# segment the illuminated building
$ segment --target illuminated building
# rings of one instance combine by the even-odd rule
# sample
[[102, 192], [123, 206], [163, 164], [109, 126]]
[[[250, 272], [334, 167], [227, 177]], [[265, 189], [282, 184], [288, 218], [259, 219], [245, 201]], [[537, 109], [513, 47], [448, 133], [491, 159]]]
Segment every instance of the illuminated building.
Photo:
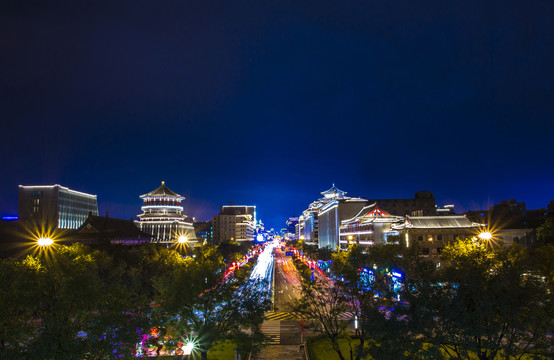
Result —
[[325, 191], [320, 193], [323, 197], [311, 203], [308, 208], [302, 212], [298, 219], [297, 235], [299, 239], [303, 239], [308, 245], [315, 245], [319, 244], [319, 222], [318, 218], [319, 210], [327, 203], [335, 199], [344, 197], [347, 193], [341, 190], [340, 190], [333, 184], [331, 188]]
[[407, 242], [407, 245], [417, 243], [421, 249], [423, 256], [434, 258], [438, 256], [443, 248], [447, 243], [452, 242], [459, 238], [474, 237], [478, 230], [485, 225], [470, 221], [465, 215], [446, 215], [444, 216], [428, 216], [414, 217], [406, 216], [404, 222], [392, 226], [391, 229], [399, 232], [401, 238]]
[[29, 186], [19, 185], [19, 192], [18, 211], [20, 219], [25, 220], [33, 219], [53, 228], [64, 229], [77, 229], [82, 225], [90, 214], [94, 215], [98, 215], [97, 196], [73, 190], [57, 184], [55, 185], [33, 185]]
[[392, 226], [403, 222], [404, 217], [392, 215], [382, 209], [375, 203], [374, 203], [363, 208], [352, 218], [341, 221], [340, 232], [340, 243], [342, 247], [347, 247], [349, 243], [354, 243], [367, 246], [378, 244], [384, 244], [392, 242], [387, 239], [390, 235], [399, 235], [398, 231], [392, 229]]
[[289, 240], [298, 240], [299, 238], [297, 230], [298, 228], [299, 218], [297, 217], [291, 217], [286, 221], [286, 225], [287, 233], [286, 235]]
[[212, 221], [208, 221], [206, 222], [195, 222], [194, 225], [197, 240], [201, 242], [203, 244], [211, 244], [214, 242], [213, 239], [214, 236], [213, 231], [213, 226]]
[[152, 235], [152, 242], [168, 244], [173, 243], [181, 236], [185, 236], [189, 242], [196, 242], [196, 237], [193, 224], [193, 219], [184, 214], [182, 204], [184, 197], [172, 191], [166, 186], [163, 180], [160, 187], [146, 194], [139, 196], [143, 201], [142, 214], [138, 215], [139, 220], [136, 223], [140, 230]]
[[339, 246], [341, 221], [351, 218], [357, 214], [369, 202], [365, 199], [356, 197], [349, 197], [345, 196], [347, 193], [336, 188], [333, 183], [333, 187], [328, 190], [320, 193], [325, 197], [321, 199], [322, 206], [318, 210], [318, 244], [319, 248], [329, 248], [332, 250], [337, 250]]
[[236, 205], [221, 206], [220, 214], [213, 216], [213, 220], [214, 239], [216, 242], [235, 241], [254, 241], [256, 233], [256, 206]]

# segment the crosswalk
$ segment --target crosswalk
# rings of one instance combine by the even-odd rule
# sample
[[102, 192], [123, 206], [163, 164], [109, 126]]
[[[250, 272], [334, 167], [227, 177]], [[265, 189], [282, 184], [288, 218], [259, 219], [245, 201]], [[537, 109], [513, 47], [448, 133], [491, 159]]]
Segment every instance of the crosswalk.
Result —
[[261, 331], [268, 337], [269, 337], [269, 344], [280, 344], [281, 340], [280, 338], [281, 332], [281, 325], [279, 320], [268, 320], [263, 323], [261, 327]]
[[268, 320], [277, 320], [281, 321], [286, 320], [297, 320], [297, 318], [293, 313], [285, 312], [272, 312], [267, 314], [266, 313], [265, 319]]
[[[303, 317], [301, 317], [296, 314], [289, 312], [271, 312], [266, 314], [265, 318], [266, 320], [275, 321], [290, 321], [299, 320]], [[342, 312], [338, 317], [339, 320], [350, 320], [355, 317], [353, 312]]]

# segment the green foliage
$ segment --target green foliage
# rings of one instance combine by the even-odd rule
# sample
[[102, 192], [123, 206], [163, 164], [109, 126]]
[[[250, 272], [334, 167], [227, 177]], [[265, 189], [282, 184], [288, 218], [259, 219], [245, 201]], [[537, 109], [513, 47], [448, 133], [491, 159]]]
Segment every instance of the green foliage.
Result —
[[554, 217], [549, 217], [544, 223], [543, 225], [538, 228], [537, 229], [537, 242], [542, 245], [551, 244], [549, 245], [554, 245]]
[[291, 304], [292, 311], [304, 318], [312, 321], [310, 327], [315, 331], [322, 333], [330, 340], [332, 348], [337, 354], [341, 360], [344, 360], [344, 355], [338, 343], [339, 339], [346, 334], [348, 323], [344, 321], [339, 320], [339, 316], [344, 312], [349, 310], [349, 306], [343, 293], [338, 286], [329, 286], [316, 282], [310, 282], [303, 279], [301, 289], [301, 296]]
[[177, 335], [194, 338], [203, 358], [207, 358], [207, 351], [218, 341], [228, 338], [236, 339], [240, 352], [257, 349], [258, 340], [263, 340], [257, 329], [263, 320], [264, 314], [270, 307], [269, 298], [262, 295], [265, 284], [247, 280], [249, 269], [244, 267], [239, 270], [232, 276], [225, 279], [221, 270], [224, 266], [223, 259], [215, 247], [204, 247], [197, 255], [195, 259], [185, 262], [168, 273], [156, 278], [155, 285], [159, 295], [158, 300], [161, 305], [153, 314], [154, 318], [172, 328]]
[[493, 359], [501, 355], [505, 358], [516, 358], [531, 349], [538, 351], [549, 346], [547, 333], [552, 330], [552, 294], [549, 290], [546, 283], [540, 276], [536, 276], [528, 266], [529, 260], [525, 251], [516, 247], [505, 250], [501, 249], [492, 249], [467, 238], [445, 247], [441, 255], [442, 268], [434, 281], [423, 281], [412, 284], [408, 289], [410, 308], [411, 325], [430, 342], [430, 351], [441, 350], [443, 355], [448, 358], [469, 358], [472, 353], [480, 360]]

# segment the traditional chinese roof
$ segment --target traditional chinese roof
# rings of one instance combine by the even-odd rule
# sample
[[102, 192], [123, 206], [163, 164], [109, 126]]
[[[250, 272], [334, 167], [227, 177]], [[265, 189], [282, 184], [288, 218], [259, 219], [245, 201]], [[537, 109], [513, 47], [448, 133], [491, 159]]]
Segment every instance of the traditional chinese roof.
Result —
[[347, 194], [347, 192], [340, 190], [334, 186], [336, 185], [334, 183], [331, 188], [321, 193], [325, 198], [331, 198], [342, 197]]
[[79, 228], [74, 231], [73, 237], [77, 239], [100, 239], [100, 238], [113, 240], [116, 239], [134, 239], [146, 242], [150, 241], [152, 236], [142, 231], [136, 226], [132, 220], [119, 219], [101, 216], [90, 215], [87, 219]]
[[186, 199], [184, 197], [176, 193], [171, 190], [166, 186], [164, 181], [162, 181], [160, 186], [154, 190], [146, 194], [141, 195], [140, 198], [151, 197], [177, 197], [182, 199]]
[[393, 228], [397, 230], [408, 229], [435, 229], [442, 228], [446, 229], [461, 228], [473, 228], [482, 226], [482, 224], [473, 223], [464, 215], [454, 215], [452, 216], [427, 216], [411, 217], [407, 216], [405, 222], [400, 225], [393, 226]]
[[353, 217], [349, 219], [341, 221], [343, 223], [347, 223], [359, 221], [368, 222], [365, 220], [371, 220], [371, 218], [388, 217], [392, 217], [389, 213], [379, 207], [377, 203], [373, 203], [364, 207]]

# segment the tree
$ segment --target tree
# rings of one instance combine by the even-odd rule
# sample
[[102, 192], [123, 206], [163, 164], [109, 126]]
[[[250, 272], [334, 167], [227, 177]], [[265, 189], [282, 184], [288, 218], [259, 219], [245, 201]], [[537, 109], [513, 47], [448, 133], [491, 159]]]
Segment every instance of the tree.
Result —
[[537, 228], [537, 242], [542, 245], [548, 244], [553, 245], [554, 243], [554, 217], [549, 217], [543, 224], [543, 225]]
[[156, 287], [159, 292], [159, 301], [161, 305], [155, 312], [155, 317], [162, 320], [168, 328], [173, 328], [174, 335], [193, 338], [202, 359], [207, 359], [207, 352], [216, 342], [228, 338], [232, 338], [238, 341], [239, 349], [243, 353], [244, 348], [255, 348], [255, 342], [247, 341], [248, 336], [251, 340], [260, 339], [258, 327], [263, 322], [264, 314], [270, 307], [270, 299], [264, 292], [266, 288], [265, 284], [248, 279], [248, 265], [243, 266], [240, 270], [236, 270], [233, 276], [225, 277], [221, 270], [224, 266], [223, 260], [214, 247], [204, 247], [195, 258], [182, 263], [171, 272], [158, 278], [156, 282]]
[[33, 321], [34, 302], [37, 298], [38, 279], [37, 272], [40, 272], [41, 264], [34, 258], [30, 257], [21, 262], [10, 259], [6, 260], [0, 262], [0, 305], [0, 348], [0, 358], [6, 359], [17, 358], [24, 349], [19, 344], [32, 337], [34, 328]]
[[[336, 282], [335, 286], [339, 287], [344, 295], [357, 321], [356, 338], [360, 340], [354, 352], [354, 359], [360, 360], [368, 353], [375, 359], [396, 359], [404, 357], [407, 352], [412, 352], [417, 350], [410, 338], [412, 334], [406, 330], [406, 325], [403, 320], [403, 308], [401, 303], [395, 300], [397, 295], [391, 285], [386, 275], [381, 273], [376, 269], [398, 268], [403, 258], [398, 256], [400, 248], [396, 246], [386, 245], [378, 245], [365, 250], [358, 245], [351, 245], [347, 251], [335, 254], [333, 258], [333, 268], [334, 272], [341, 275], [341, 280]], [[371, 271], [373, 280], [368, 280]]]
[[305, 319], [313, 321], [313, 329], [325, 335], [330, 341], [333, 349], [337, 354], [341, 360], [345, 359], [344, 355], [339, 345], [339, 339], [346, 334], [348, 322], [340, 320], [339, 316], [350, 309], [341, 288], [337, 286], [324, 284], [317, 282], [312, 282], [302, 279], [300, 297], [291, 304], [291, 310]]
[[430, 350], [449, 358], [467, 358], [476, 357], [481, 360], [491, 360], [499, 356], [507, 358], [519, 358], [531, 349], [538, 351], [548, 347], [547, 332], [552, 330], [552, 293], [549, 294], [545, 281], [529, 272], [525, 265], [527, 261], [525, 251], [517, 247], [513, 247], [507, 250], [499, 249], [491, 249], [480, 243], [467, 238], [445, 247], [441, 255], [442, 268], [439, 272], [436, 281], [419, 282], [408, 288], [412, 325], [421, 332], [431, 345]]

